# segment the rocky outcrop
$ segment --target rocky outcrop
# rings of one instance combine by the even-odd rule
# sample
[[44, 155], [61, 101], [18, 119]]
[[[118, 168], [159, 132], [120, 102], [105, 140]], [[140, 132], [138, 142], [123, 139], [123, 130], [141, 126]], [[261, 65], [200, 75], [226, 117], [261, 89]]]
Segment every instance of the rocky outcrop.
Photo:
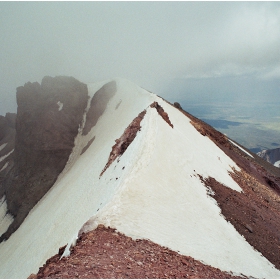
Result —
[[174, 105], [177, 109], [181, 109], [182, 110], [183, 109], [180, 104], [181, 103], [175, 102], [174, 101]]
[[164, 110], [157, 102], [153, 102], [150, 106], [151, 108], [155, 108], [160, 116], [162, 117], [165, 122], [167, 122], [167, 124], [173, 128], [173, 125], [170, 120], [168, 115]]
[[[272, 149], [264, 150], [256, 154], [260, 157], [264, 159], [270, 163], [275, 165], [276, 162], [280, 161], [280, 148], [275, 148], [277, 149]], [[278, 165], [277, 166], [278, 168]]]
[[135, 118], [125, 130], [121, 137], [115, 140], [116, 144], [113, 146], [107, 162], [103, 170], [100, 175], [101, 177], [103, 174], [115, 159], [121, 156], [136, 137], [138, 131], [140, 131], [141, 127], [141, 122], [146, 114], [146, 110], [144, 110]]
[[8, 238], [17, 229], [34, 206], [52, 186], [65, 166], [74, 145], [74, 141], [82, 122], [88, 99], [88, 90], [86, 85], [71, 77], [44, 77], [41, 84], [28, 82], [23, 86], [17, 88], [17, 103], [18, 107], [16, 121], [16, 133], [14, 157], [15, 163], [13, 167], [4, 179], [2, 188], [6, 196], [8, 211], [15, 219], [8, 229], [0, 238], [0, 242]]

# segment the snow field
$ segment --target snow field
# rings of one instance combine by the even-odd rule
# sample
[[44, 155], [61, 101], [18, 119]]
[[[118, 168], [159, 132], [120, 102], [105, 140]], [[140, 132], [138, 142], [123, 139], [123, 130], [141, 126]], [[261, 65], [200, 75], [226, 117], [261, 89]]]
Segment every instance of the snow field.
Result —
[[242, 273], [249, 276], [275, 278], [280, 276], [279, 271], [275, 269], [273, 265], [258, 252], [253, 249], [246, 241], [222, 215], [216, 201], [207, 195], [207, 190], [196, 174], [200, 174], [204, 177], [212, 176], [218, 181], [235, 190], [243, 191], [227, 173], [233, 169], [240, 170], [233, 161], [228, 157], [207, 137], [201, 136], [179, 111], [159, 99], [155, 100], [164, 108], [174, 126], [173, 130], [157, 113], [155, 109], [148, 108], [143, 124], [142, 133], [137, 135], [135, 145], [139, 145], [136, 160], [132, 170], [111, 201], [93, 218], [93, 228], [99, 223], [115, 228], [125, 234], [134, 238], [147, 238], [154, 242], [167, 247], [225, 271], [232, 271], [237, 274]]
[[[114, 162], [101, 178], [98, 178], [106, 163], [115, 140], [121, 136], [125, 129], [134, 118], [150, 104], [153, 99], [153, 95], [125, 80], [117, 80], [118, 91], [110, 101], [106, 110], [97, 123], [87, 136], [78, 135], [75, 147], [64, 171], [50, 190], [32, 210], [18, 230], [5, 242], [0, 244], [0, 278], [26, 278], [32, 273], [36, 273], [46, 260], [58, 252], [59, 247], [63, 246], [75, 237], [82, 226], [88, 219], [99, 211], [104, 205], [110, 201], [129, 169], [134, 154], [129, 147], [124, 156], [125, 170]], [[81, 150], [94, 135], [96, 138], [86, 152], [80, 156]], [[116, 111], [115, 108], [121, 98], [122, 102]], [[89, 86], [91, 97], [93, 93], [93, 86]]]

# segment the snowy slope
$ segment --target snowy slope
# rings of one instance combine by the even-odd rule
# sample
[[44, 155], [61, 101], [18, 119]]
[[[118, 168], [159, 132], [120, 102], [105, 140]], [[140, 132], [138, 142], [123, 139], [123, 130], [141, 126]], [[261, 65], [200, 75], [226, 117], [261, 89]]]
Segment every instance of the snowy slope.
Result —
[[[67, 243], [78, 231], [83, 224], [87, 220], [109, 201], [122, 181], [106, 180], [105, 176], [99, 179], [100, 174], [106, 163], [114, 142], [139, 112], [144, 110], [153, 100], [155, 96], [127, 81], [117, 81], [118, 91], [110, 101], [105, 112], [100, 118], [97, 124], [87, 136], [77, 135], [76, 145], [67, 165], [54, 186], [32, 210], [22, 225], [7, 241], [0, 244], [0, 278], [17, 278], [28, 277], [32, 272], [36, 272], [41, 265], [50, 257], [56, 253], [59, 247]], [[94, 85], [89, 85], [89, 91], [92, 96], [105, 82]], [[86, 152], [80, 155], [82, 149], [95, 135], [95, 139]], [[124, 176], [127, 172], [127, 170], [118, 170], [114, 171], [114, 177]], [[131, 157], [133, 159], [133, 154], [126, 154], [128, 166]], [[117, 110], [114, 108], [122, 101]]]
[[[207, 195], [207, 190], [197, 174], [206, 177], [211, 176], [229, 188], [241, 192], [242, 190], [227, 172], [239, 169], [236, 164], [207, 137], [202, 136], [182, 113], [161, 99], [126, 80], [117, 79], [117, 92], [110, 100], [105, 111], [91, 131], [85, 136], [80, 132], [75, 141], [75, 146], [66, 167], [53, 187], [32, 210], [22, 225], [7, 241], [0, 244], [0, 278], [23, 278], [37, 272], [39, 267], [49, 258], [58, 252], [58, 248], [75, 239], [84, 223], [88, 220], [87, 229], [93, 228], [99, 223], [116, 228], [122, 233], [135, 238], [147, 238], [159, 244], [193, 257], [215, 267], [238, 274], [242, 273], [248, 276], [274, 278], [280, 277], [280, 272], [247, 242], [221, 214], [215, 200]], [[144, 109], [148, 110], [141, 123], [141, 128], [136, 137], [121, 157], [113, 162], [101, 177], [100, 174], [104, 168], [116, 139], [120, 137], [131, 122]], [[155, 100], [165, 109], [174, 128], [167, 124], [154, 108], [148, 107]], [[88, 85], [91, 97], [105, 82]], [[91, 139], [93, 142], [83, 154], [83, 149]]]
[[[195, 258], [222, 270], [230, 271], [256, 277], [279, 277], [280, 273], [263, 257], [249, 245], [246, 241], [220, 214], [220, 210], [213, 199], [207, 196], [207, 191], [196, 174], [206, 177], [210, 175], [220, 182], [233, 189], [241, 191], [239, 187], [228, 174], [232, 167], [239, 169], [210, 139], [199, 134], [190, 123], [184, 119], [179, 111], [158, 98], [156, 99], [168, 113], [174, 129], [169, 126], [157, 115], [156, 111], [149, 108], [142, 133], [138, 136], [140, 150], [132, 170], [115, 197], [97, 216], [92, 218], [93, 227], [100, 223], [115, 228], [129, 236], [136, 238], [147, 238], [157, 243]], [[125, 159], [120, 159], [119, 166], [125, 165]], [[199, 149], [200, 155], [196, 156]]]

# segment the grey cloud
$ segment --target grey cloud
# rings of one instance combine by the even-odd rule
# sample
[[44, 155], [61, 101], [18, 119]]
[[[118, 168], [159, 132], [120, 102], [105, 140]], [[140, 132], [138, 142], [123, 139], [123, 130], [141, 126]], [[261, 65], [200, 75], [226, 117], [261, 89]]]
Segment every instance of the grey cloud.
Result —
[[1, 77], [0, 90], [1, 97], [0, 114], [4, 111], [15, 111], [14, 98], [16, 87], [28, 81], [40, 81], [44, 75], [70, 75], [85, 82], [90, 82], [120, 76], [134, 81], [142, 86], [159, 94], [163, 93], [167, 96], [166, 89], [178, 79], [252, 75], [263, 79], [271, 77], [279, 78], [280, 56], [280, 7], [279, 2], [83, 2], [0, 2]]

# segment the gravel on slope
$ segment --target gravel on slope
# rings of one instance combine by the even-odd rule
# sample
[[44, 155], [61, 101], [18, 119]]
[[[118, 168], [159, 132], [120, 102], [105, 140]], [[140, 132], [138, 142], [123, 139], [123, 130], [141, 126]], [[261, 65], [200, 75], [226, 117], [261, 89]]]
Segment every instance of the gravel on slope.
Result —
[[72, 248], [70, 257], [60, 259], [65, 247], [60, 248], [59, 253], [48, 260], [44, 266], [40, 268], [37, 275], [31, 274], [29, 278], [54, 278], [58, 279], [77, 278], [149, 278], [211, 278], [221, 279], [240, 278], [212, 267], [204, 264], [190, 257], [184, 256], [167, 248], [158, 245], [148, 240], [137, 239], [135, 240], [120, 233], [116, 232], [116, 230], [99, 225], [97, 229], [81, 235], [76, 246]]
[[211, 195], [217, 202], [225, 219], [232, 224], [239, 233], [244, 236], [248, 243], [258, 251], [279, 269], [280, 269], [280, 257], [279, 253], [280, 243], [280, 218], [280, 199], [279, 195], [269, 188], [261, 184], [252, 176], [243, 171], [232, 173], [232, 176], [237, 183], [242, 187], [243, 192], [239, 193], [221, 184], [211, 177], [205, 178], [200, 177], [205, 186], [210, 187], [213, 192]]

